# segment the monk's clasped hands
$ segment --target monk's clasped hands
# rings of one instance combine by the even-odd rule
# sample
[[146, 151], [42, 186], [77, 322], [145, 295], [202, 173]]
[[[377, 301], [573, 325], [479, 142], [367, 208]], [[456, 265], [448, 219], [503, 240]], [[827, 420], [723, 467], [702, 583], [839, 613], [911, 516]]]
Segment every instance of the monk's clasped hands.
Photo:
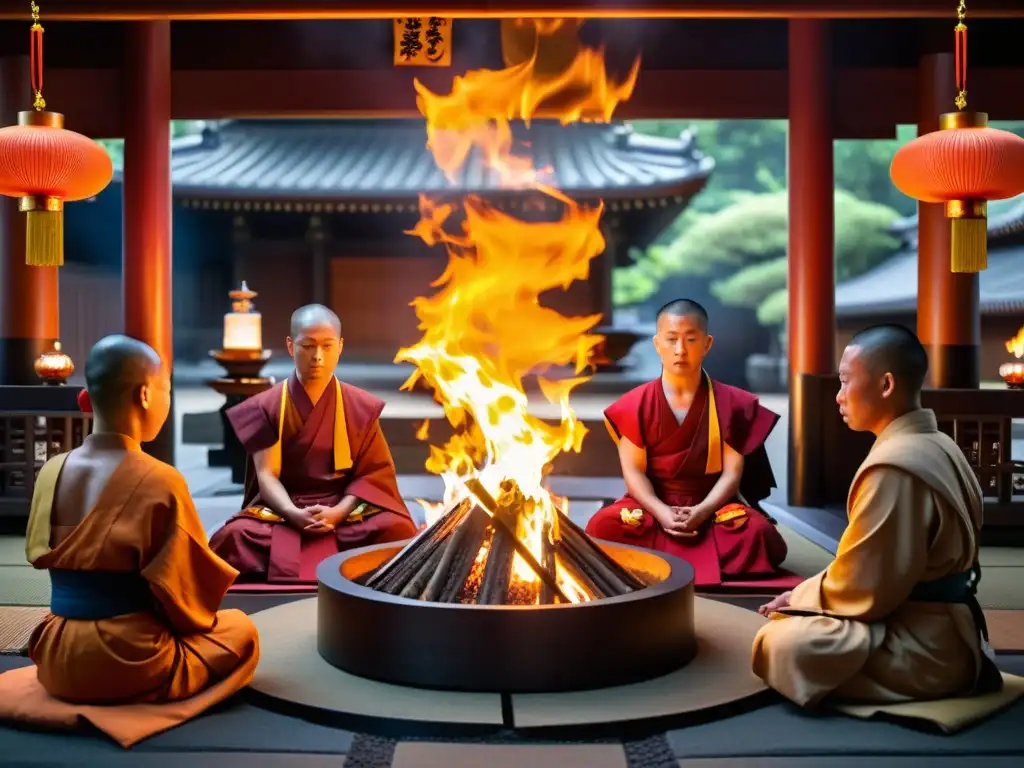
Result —
[[324, 534], [333, 530], [344, 521], [345, 514], [337, 508], [323, 505], [312, 505], [298, 510], [289, 517], [289, 522], [305, 533], [314, 534]]
[[693, 537], [698, 535], [702, 526], [711, 517], [710, 513], [697, 506], [672, 506], [674, 524], [668, 532], [672, 535], [684, 537]]

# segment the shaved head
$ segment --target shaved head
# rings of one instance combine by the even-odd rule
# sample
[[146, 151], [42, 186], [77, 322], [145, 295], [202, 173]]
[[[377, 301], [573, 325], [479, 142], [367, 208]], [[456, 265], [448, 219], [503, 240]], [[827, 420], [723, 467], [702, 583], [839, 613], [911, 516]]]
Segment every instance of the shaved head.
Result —
[[839, 365], [840, 388], [836, 398], [842, 418], [852, 430], [871, 432], [877, 436], [894, 420], [909, 412], [920, 408], [920, 396], [928, 371], [927, 353], [914, 333], [900, 325], [877, 325], [857, 333], [846, 347]]
[[656, 331], [653, 342], [663, 366], [662, 378], [682, 388], [694, 387], [702, 374], [704, 358], [711, 349], [713, 339], [708, 333], [708, 313], [702, 305], [689, 299], [676, 299], [659, 309], [656, 318]]
[[294, 358], [298, 380], [305, 385], [323, 383], [333, 376], [339, 361], [343, 345], [341, 334], [341, 323], [337, 315], [327, 307], [319, 304], [311, 304], [299, 308], [293, 314], [291, 320], [290, 335], [286, 341], [288, 353]]
[[341, 323], [337, 314], [325, 306], [318, 304], [310, 304], [299, 308], [292, 314], [290, 326], [290, 335], [294, 340], [304, 335], [303, 331], [315, 328], [330, 327], [334, 330], [339, 338], [341, 337]]
[[903, 326], [888, 324], [874, 326], [857, 333], [851, 340], [849, 347], [859, 347], [860, 354], [870, 370], [877, 375], [892, 374], [897, 386], [905, 395], [912, 398], [919, 396], [927, 376], [929, 363], [926, 351], [915, 334]]
[[697, 302], [686, 298], [680, 298], [667, 303], [658, 310], [656, 317], [656, 323], [661, 321], [662, 317], [685, 317], [692, 318], [696, 326], [706, 333], [708, 329], [709, 317], [705, 308]]
[[151, 347], [143, 342], [123, 335], [111, 335], [103, 338], [92, 347], [85, 364], [86, 387], [95, 410], [101, 415], [125, 405], [131, 393], [137, 388], [147, 384], [154, 375], [160, 374], [162, 367], [161, 359]]

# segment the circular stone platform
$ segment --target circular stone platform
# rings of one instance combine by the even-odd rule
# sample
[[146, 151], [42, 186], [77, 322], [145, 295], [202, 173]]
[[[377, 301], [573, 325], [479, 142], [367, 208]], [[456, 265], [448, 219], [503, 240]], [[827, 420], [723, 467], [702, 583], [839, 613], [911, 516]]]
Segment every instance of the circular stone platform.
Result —
[[[311, 598], [273, 607], [251, 615], [260, 635], [261, 656], [252, 689], [283, 711], [320, 720], [378, 719], [425, 725], [494, 728], [546, 728], [606, 725], [700, 713], [740, 701], [764, 691], [767, 687], [751, 671], [751, 648], [754, 635], [766, 621], [756, 613], [721, 602], [700, 598], [694, 600], [698, 645], [697, 656], [685, 666], [665, 676], [627, 685], [579, 692], [528, 694], [468, 693], [413, 688], [374, 681], [346, 673], [329, 664], [317, 652], [317, 599]], [[410, 643], [416, 643], [416, 627], [394, 627]]]

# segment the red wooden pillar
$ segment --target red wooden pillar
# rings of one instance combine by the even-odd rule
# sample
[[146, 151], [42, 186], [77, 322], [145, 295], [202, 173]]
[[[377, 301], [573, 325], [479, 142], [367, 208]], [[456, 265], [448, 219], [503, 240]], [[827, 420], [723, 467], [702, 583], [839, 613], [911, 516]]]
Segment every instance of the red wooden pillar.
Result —
[[[919, 203], [917, 334], [928, 351], [930, 386], [936, 388], [978, 388], [980, 377], [980, 319], [979, 274], [951, 273], [950, 258], [951, 228], [942, 204]], [[939, 114], [955, 111], [953, 100], [956, 95], [953, 53], [936, 53], [923, 56], [920, 63], [919, 86], [918, 135], [939, 130]]]
[[[145, 21], [125, 24], [125, 57], [122, 78], [124, 153], [123, 186], [123, 305], [125, 334], [150, 344], [161, 357], [169, 373], [173, 366], [172, 329], [172, 209], [170, 165], [171, 76], [170, 21]], [[174, 408], [163, 431], [147, 448], [152, 455], [170, 463], [174, 460]]]
[[[59, 296], [58, 267], [29, 267], [25, 262], [26, 219], [19, 211], [17, 198], [0, 197], [0, 385], [31, 385], [40, 383], [34, 372], [33, 364], [40, 354], [49, 349], [59, 337]], [[31, 108], [31, 100], [28, 57], [20, 56], [0, 59], [0, 125], [17, 124], [17, 112]], [[85, 361], [75, 361], [80, 367]]]
[[834, 182], [831, 77], [831, 56], [828, 21], [818, 19], [794, 19], [789, 21], [789, 108], [787, 185], [789, 194], [788, 311], [788, 346], [790, 366], [790, 417], [789, 502], [797, 506], [819, 506], [823, 443], [820, 429], [823, 401], [821, 394], [835, 370]]

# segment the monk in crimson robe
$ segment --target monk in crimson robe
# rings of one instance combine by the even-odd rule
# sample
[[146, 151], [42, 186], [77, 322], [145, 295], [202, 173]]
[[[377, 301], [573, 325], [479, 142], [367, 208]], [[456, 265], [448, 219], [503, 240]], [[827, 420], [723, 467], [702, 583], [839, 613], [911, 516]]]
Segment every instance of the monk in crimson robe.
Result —
[[40, 725], [72, 727], [83, 717], [126, 746], [196, 715], [250, 683], [260, 654], [255, 626], [242, 611], [217, 609], [237, 573], [211, 551], [185, 481], [177, 470], [141, 452], [140, 443], [154, 439], [168, 416], [171, 384], [156, 353], [144, 343], [120, 335], [102, 339], [92, 350], [84, 368], [94, 414], [94, 430], [81, 447], [51, 459], [41, 470], [34, 489], [26, 543], [27, 559], [37, 568], [48, 569], [52, 586], [50, 611], [31, 636], [28, 651], [34, 665], [0, 675], [0, 715]]
[[701, 366], [712, 345], [706, 310], [696, 302], [683, 299], [672, 302], [659, 310], [654, 344], [664, 365], [662, 376], [627, 393], [605, 411], [606, 425], [617, 444], [628, 495], [596, 513], [587, 526], [587, 533], [596, 538], [645, 547], [679, 556], [694, 565], [696, 586], [718, 586], [727, 581], [780, 576], [778, 568], [787, 555], [787, 545], [770, 520], [752, 505], [766, 498], [776, 483], [763, 445], [780, 417], [759, 404], [756, 395], [711, 380]]
[[242, 578], [284, 584], [316, 583], [316, 565], [341, 549], [412, 538], [417, 529], [398, 491], [394, 464], [378, 420], [385, 403], [366, 392], [337, 380], [334, 374], [342, 349], [341, 324], [336, 314], [322, 305], [308, 305], [294, 312], [287, 347], [295, 362], [295, 373], [290, 378], [228, 410], [229, 421], [251, 459], [241, 511], [211, 537], [212, 549], [241, 572]]
[[920, 394], [928, 369], [927, 353], [914, 334], [899, 326], [876, 326], [856, 335], [844, 352], [840, 365], [839, 409], [850, 429], [875, 433], [876, 441], [855, 476], [848, 499], [849, 523], [840, 541], [833, 564], [760, 608], [771, 619], [754, 638], [753, 672], [796, 704], [811, 707], [826, 699], [841, 703], [886, 704], [965, 696], [999, 690], [1003, 682], [989, 655], [984, 615], [975, 595], [981, 572], [978, 556], [983, 504], [982, 487], [957, 443], [937, 428], [935, 414], [920, 406]]

